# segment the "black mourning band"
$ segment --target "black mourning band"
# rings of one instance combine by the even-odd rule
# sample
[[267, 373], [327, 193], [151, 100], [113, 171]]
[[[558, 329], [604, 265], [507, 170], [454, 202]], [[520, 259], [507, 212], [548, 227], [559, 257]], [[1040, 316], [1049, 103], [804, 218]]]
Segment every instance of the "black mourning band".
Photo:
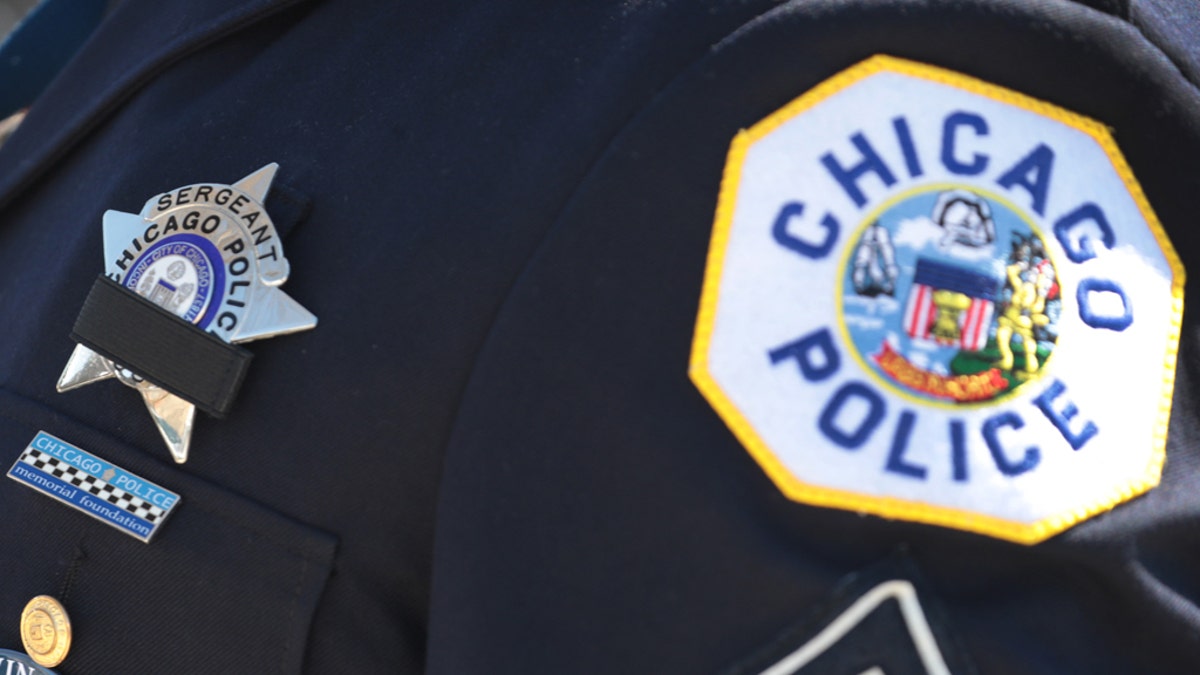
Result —
[[248, 350], [228, 343], [163, 309], [101, 274], [94, 284], [77, 318], [71, 335], [72, 339], [216, 417], [224, 417], [230, 410], [253, 356]]

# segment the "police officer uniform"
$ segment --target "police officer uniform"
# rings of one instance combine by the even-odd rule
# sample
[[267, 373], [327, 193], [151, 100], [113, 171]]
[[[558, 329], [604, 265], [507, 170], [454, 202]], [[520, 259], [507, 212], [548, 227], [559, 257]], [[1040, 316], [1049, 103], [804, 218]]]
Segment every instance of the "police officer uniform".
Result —
[[[12, 462], [41, 430], [180, 495], [180, 503], [148, 544], [10, 480], [0, 487], [0, 647], [20, 649], [18, 613], [32, 596], [54, 595], [69, 612], [75, 637], [59, 673], [328, 672], [759, 672], [808, 642], [881, 579], [909, 580], [951, 673], [1190, 672], [1200, 660], [1196, 514], [1191, 314], [1184, 315], [1161, 485], [1033, 545], [937, 525], [800, 503], [784, 496], [687, 376], [725, 156], [735, 135], [837, 73], [879, 53], [951, 70], [1086, 116], [1110, 129], [1185, 267], [1195, 260], [1194, 197], [1200, 177], [1200, 13], [1191, 3], [1156, 0], [966, 0], [914, 2], [396, 3], [295, 0], [115, 2], [87, 42], [41, 94], [0, 152], [0, 451]], [[198, 182], [231, 184], [272, 161], [280, 165], [265, 203], [292, 266], [284, 291], [320, 319], [315, 329], [247, 345], [254, 356], [232, 409], [223, 419], [198, 416], [187, 463], [175, 464], [136, 394], [112, 380], [60, 394], [54, 386], [75, 346], [70, 331], [104, 263], [104, 211], [136, 213], [150, 197]], [[851, 653], [797, 672], [862, 672], [892, 662], [890, 672], [925, 672], [911, 654], [911, 627], [885, 615], [870, 635], [846, 634]]]

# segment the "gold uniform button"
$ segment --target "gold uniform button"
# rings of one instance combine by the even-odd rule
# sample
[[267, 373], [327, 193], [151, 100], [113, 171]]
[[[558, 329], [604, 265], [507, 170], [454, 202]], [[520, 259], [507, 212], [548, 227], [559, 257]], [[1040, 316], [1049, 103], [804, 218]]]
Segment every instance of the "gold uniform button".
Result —
[[69, 618], [63, 606], [53, 597], [42, 595], [31, 599], [22, 612], [20, 629], [22, 641], [26, 652], [37, 664], [47, 667], [57, 666], [64, 660], [71, 646], [72, 636]]

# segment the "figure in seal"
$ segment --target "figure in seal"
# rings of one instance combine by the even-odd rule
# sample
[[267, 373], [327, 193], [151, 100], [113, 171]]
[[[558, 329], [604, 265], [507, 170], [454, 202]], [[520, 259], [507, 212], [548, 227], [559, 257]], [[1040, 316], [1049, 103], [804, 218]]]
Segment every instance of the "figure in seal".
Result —
[[1005, 371], [1015, 371], [1014, 344], [1019, 337], [1024, 358], [1023, 369], [1014, 373], [1019, 376], [1028, 376], [1036, 373], [1040, 367], [1037, 354], [1037, 333], [1052, 322], [1047, 310], [1047, 302], [1055, 298], [1058, 290], [1053, 267], [1047, 257], [1042, 242], [1036, 237], [1024, 237], [1014, 233], [1013, 250], [1010, 264], [1006, 266], [1007, 288], [1010, 294], [1008, 302], [998, 318], [995, 336], [1000, 356], [997, 367]]

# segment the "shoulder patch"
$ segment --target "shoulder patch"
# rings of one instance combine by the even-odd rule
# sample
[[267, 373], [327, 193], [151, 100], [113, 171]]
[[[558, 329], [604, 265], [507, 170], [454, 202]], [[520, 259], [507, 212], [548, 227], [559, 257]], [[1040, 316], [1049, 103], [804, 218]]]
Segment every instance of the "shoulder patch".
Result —
[[796, 501], [967, 530], [1023, 543], [1035, 543], [1157, 486], [1164, 459], [1183, 300], [1184, 269], [1108, 129], [1094, 120], [959, 73], [886, 56], [875, 56], [827, 80], [733, 139], [725, 168], [691, 356], [690, 376], [708, 401], [782, 491]]

